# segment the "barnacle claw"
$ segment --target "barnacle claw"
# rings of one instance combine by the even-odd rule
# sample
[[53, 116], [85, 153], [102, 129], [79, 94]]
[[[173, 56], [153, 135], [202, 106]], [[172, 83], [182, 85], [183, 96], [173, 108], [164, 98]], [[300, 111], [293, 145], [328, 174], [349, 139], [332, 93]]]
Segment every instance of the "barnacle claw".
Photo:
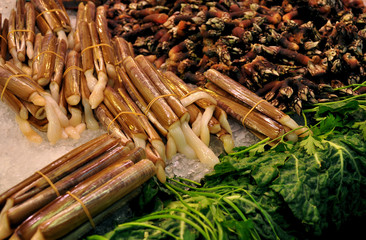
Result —
[[294, 100], [294, 104], [293, 107], [295, 111], [298, 115], [301, 115], [302, 109], [302, 101], [301, 99], [296, 97]]
[[283, 87], [279, 90], [281, 94], [282, 94], [288, 97], [289, 98], [291, 97], [294, 91], [293, 91], [292, 87], [288, 86], [284, 87]]

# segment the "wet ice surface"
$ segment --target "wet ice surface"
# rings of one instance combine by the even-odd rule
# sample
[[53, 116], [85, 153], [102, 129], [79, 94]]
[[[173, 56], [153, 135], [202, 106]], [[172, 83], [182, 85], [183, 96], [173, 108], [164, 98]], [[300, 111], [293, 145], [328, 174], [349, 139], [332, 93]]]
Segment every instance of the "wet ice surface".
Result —
[[[166, 173], [168, 177], [180, 177], [185, 178], [199, 182], [203, 178], [205, 174], [206, 174], [213, 170], [208, 168], [197, 159], [189, 159], [185, 158], [183, 154], [176, 154], [167, 164], [166, 169]], [[244, 146], [249, 146], [259, 141], [257, 137], [256, 137], [241, 125], [233, 119], [229, 119], [233, 134], [234, 139], [235, 147]], [[223, 146], [220, 140], [211, 134], [210, 148], [214, 151], [214, 153], [218, 156], [224, 152]]]
[[0, 194], [21, 181], [47, 165], [63, 155], [84, 143], [104, 133], [104, 130], [97, 130], [95, 131], [89, 130], [82, 132], [80, 140], [66, 139], [58, 141], [55, 145], [51, 145], [48, 141], [45, 133], [38, 132], [43, 138], [43, 142], [40, 144], [35, 144], [30, 142], [24, 137], [15, 121], [15, 115], [5, 103], [0, 102], [0, 131], [1, 135], [0, 142]]
[[166, 173], [168, 177], [172, 178], [176, 176], [176, 177], [180, 177], [190, 179], [199, 182], [201, 178], [203, 178], [205, 174], [206, 174], [211, 171], [197, 159], [188, 159], [184, 157], [184, 155], [178, 153], [169, 161], [166, 167]]

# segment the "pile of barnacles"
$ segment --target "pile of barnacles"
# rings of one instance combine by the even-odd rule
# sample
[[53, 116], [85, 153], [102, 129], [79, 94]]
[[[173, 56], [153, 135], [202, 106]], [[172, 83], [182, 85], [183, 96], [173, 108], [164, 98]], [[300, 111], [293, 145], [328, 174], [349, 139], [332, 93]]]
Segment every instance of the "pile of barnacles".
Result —
[[[191, 0], [165, 1], [161, 0], [129, 1], [110, 0], [106, 2], [109, 27], [114, 36], [121, 36], [132, 43], [136, 54], [144, 54], [158, 67], [173, 71], [187, 82], [203, 85], [207, 81], [202, 73], [211, 68], [219, 71], [229, 76], [272, 103], [281, 110], [291, 110], [300, 114], [304, 104], [333, 100], [346, 95], [361, 94], [364, 90], [366, 55], [363, 51], [364, 40], [366, 39], [366, 12], [362, 0], [310, 0], [306, 1], [280, 0], [259, 1], [254, 0], [244, 1], [225, 0], [215, 1]], [[346, 87], [350, 85], [356, 88]]]

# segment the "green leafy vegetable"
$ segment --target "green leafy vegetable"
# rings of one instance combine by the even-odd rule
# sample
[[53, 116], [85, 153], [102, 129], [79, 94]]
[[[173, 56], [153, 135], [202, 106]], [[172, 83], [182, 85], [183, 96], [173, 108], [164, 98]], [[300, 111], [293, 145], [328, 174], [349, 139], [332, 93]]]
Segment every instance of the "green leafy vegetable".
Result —
[[324, 146], [322, 144], [320, 139], [318, 139], [312, 135], [308, 135], [305, 139], [300, 142], [300, 147], [304, 148], [307, 154], [311, 155], [316, 154], [319, 150], [323, 150], [324, 148]]
[[365, 141], [366, 139], [366, 121], [362, 121], [364, 122], [357, 122], [352, 126], [355, 128], [357, 128], [361, 130], [362, 136]]
[[[274, 191], [273, 197], [277, 198], [283, 209], [290, 209], [291, 218], [295, 218], [296, 226], [289, 226], [288, 221], [278, 222], [286, 232], [298, 231], [297, 236], [301, 233], [320, 235], [331, 226], [339, 227], [354, 216], [366, 216], [364, 205], [366, 197], [364, 190], [366, 178], [365, 172], [366, 146], [363, 129], [366, 116], [365, 111], [359, 105], [357, 101], [353, 100], [333, 104], [319, 105], [315, 115], [318, 120], [311, 129], [312, 134], [293, 145], [289, 147], [283, 143], [265, 152], [253, 156], [244, 150], [239, 154], [235, 154], [222, 158], [222, 162], [215, 167], [215, 171], [206, 177], [206, 186], [217, 185], [221, 183], [216, 179], [234, 178], [239, 177], [244, 170], [248, 179], [244, 184], [249, 184], [249, 189], [261, 190], [265, 192]], [[283, 213], [269, 211], [273, 217], [281, 219]], [[267, 198], [257, 195], [264, 207], [269, 206], [266, 202]]]

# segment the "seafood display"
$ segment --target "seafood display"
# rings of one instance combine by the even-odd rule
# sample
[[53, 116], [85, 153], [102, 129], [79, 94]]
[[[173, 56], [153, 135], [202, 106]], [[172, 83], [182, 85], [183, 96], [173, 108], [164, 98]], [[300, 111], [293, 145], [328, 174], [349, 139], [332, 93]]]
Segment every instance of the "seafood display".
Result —
[[38, 134], [45, 131], [48, 142], [54, 146], [62, 139], [80, 139], [84, 130], [104, 129], [106, 133], [69, 152], [0, 195], [0, 239], [57, 239], [63, 237], [73, 239], [86, 233], [107, 215], [139, 194], [140, 186], [154, 176], [164, 185], [167, 179], [165, 166], [175, 155], [180, 154], [189, 159], [197, 159], [211, 171], [220, 162], [219, 156], [209, 147], [213, 136], [220, 140], [224, 150], [222, 154], [232, 154], [235, 147], [233, 133], [229, 120], [237, 122], [261, 140], [275, 144], [281, 142], [292, 144], [313, 134], [307, 125], [302, 126], [284, 111], [291, 111], [301, 115], [309, 105], [362, 94], [365, 89], [365, 57], [363, 51], [366, 12], [362, 1], [341, 1], [326, 3], [319, 1], [183, 1], [90, 1], [77, 3], [75, 27], [72, 25], [63, 1], [16, 0], [15, 7], [0, 25], [0, 85], [1, 99], [15, 114], [15, 120], [24, 136], [31, 142], [40, 144], [44, 139]]

